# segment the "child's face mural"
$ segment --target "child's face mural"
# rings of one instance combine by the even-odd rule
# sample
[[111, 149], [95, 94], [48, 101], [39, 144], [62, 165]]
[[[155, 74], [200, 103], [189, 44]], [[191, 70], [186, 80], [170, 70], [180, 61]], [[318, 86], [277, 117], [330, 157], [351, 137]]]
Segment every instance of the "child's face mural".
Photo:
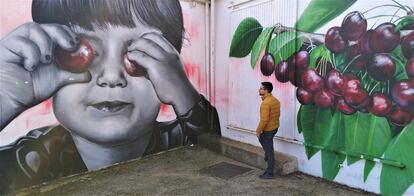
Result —
[[74, 32], [85, 38], [91, 45], [94, 51], [94, 59], [88, 70], [91, 74], [92, 78], [90, 82], [86, 83], [80, 83], [64, 86], [54, 97], [54, 111], [57, 118], [60, 122], [75, 134], [95, 143], [106, 144], [112, 144], [126, 143], [151, 132], [153, 124], [159, 111], [160, 102], [150, 81], [143, 75], [133, 77], [128, 75], [124, 67], [124, 57], [131, 42], [147, 32], [155, 32], [156, 30], [137, 22], [136, 27], [132, 28], [120, 26], [109, 26], [106, 28], [97, 28], [93, 31], [85, 30], [81, 28], [73, 28]]

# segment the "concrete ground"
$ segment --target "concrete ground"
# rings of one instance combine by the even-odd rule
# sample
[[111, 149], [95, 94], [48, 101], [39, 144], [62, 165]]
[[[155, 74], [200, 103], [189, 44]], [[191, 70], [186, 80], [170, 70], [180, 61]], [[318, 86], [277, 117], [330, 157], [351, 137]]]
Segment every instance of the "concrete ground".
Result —
[[[21, 195], [215, 195], [304, 195], [308, 196], [315, 195], [333, 195], [337, 196], [346, 195], [370, 195], [368, 193], [326, 181], [322, 179], [308, 176], [300, 173], [296, 173], [285, 176], [275, 176], [275, 178], [270, 180], [263, 180], [258, 178], [258, 175], [262, 173], [262, 170], [248, 166], [244, 164], [225, 157], [198, 146], [185, 146], [165, 152], [120, 164], [96, 171], [68, 177], [39, 186], [23, 190], [14, 194]], [[202, 169], [222, 162], [234, 164], [252, 169], [245, 173], [226, 180], [206, 173]]]

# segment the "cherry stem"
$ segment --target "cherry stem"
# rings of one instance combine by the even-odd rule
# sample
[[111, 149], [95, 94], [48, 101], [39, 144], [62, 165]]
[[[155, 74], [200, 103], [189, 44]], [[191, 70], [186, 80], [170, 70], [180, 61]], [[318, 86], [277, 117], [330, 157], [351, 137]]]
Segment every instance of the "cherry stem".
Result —
[[380, 19], [377, 19], [373, 25], [372, 24], [371, 29], [373, 29], [375, 25], [379, 22]]
[[390, 81], [387, 81], [387, 95], [389, 95], [390, 89]]
[[[399, 9], [397, 9], [395, 13], [394, 13], [392, 18], [390, 20], [391, 23], [392, 21], [397, 14], [401, 9], [400, 7]], [[401, 16], [400, 18], [402, 18]], [[398, 19], [397, 18], [397, 20], [398, 20]], [[395, 21], [394, 20], [394, 22], [395, 22]]]
[[[366, 18], [367, 20], [381, 17], [394, 17], [394, 15], [377, 15], [379, 16], [375, 16], [368, 18]], [[401, 18], [401, 16], [397, 16], [400, 18]]]
[[374, 90], [375, 90], [378, 85], [380, 85], [380, 82], [376, 82], [376, 83], [372, 88], [369, 93], [370, 96]]
[[402, 16], [404, 17], [397, 18], [394, 22], [394, 23], [405, 18], [412, 18], [412, 16]]
[[273, 33], [275, 29], [275, 27], [273, 27], [271, 32], [270, 35], [270, 36], [267, 42], [265, 50], [266, 54], [268, 51], [268, 50], [271, 40]]
[[[402, 7], [402, 9], [403, 9], [408, 12], [408, 11], [412, 11], [412, 9], [408, 6], [403, 5], [395, 0], [392, 0], [392, 1]], [[403, 8], [408, 8], [408, 10], [406, 9]]]
[[336, 64], [336, 58], [335, 53], [330, 53], [333, 54], [329, 56], [330, 61], [336, 70], [337, 67]]
[[365, 72], [361, 79], [361, 81], [364, 81], [366, 76], [369, 74], [366, 72]]
[[395, 7], [406, 10], [406, 11], [408, 10], [404, 9], [404, 6], [400, 6], [389, 4], [384, 4], [386, 5], [381, 5], [373, 7], [374, 8], [369, 9], [361, 14], [366, 14], [368, 12], [378, 8], [385, 7]]
[[358, 55], [356, 56], [352, 59], [351, 60], [351, 61], [347, 63], [349, 64], [347, 64], [342, 72], [343, 73], [347, 70], [352, 63], [359, 57], [362, 55]]

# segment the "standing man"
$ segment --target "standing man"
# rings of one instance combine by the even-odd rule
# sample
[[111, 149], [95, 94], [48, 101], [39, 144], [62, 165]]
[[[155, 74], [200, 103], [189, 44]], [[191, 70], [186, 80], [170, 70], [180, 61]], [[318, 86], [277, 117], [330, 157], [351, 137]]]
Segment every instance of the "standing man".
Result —
[[265, 154], [265, 160], [267, 163], [267, 168], [264, 173], [259, 176], [260, 178], [265, 179], [269, 179], [273, 178], [274, 160], [274, 156], [273, 137], [277, 132], [279, 127], [280, 107], [280, 103], [278, 99], [274, 97], [271, 93], [273, 89], [272, 83], [268, 82], [262, 82], [259, 91], [259, 95], [261, 96], [262, 102], [260, 108], [260, 121], [258, 126], [256, 130], [256, 134], [264, 150]]

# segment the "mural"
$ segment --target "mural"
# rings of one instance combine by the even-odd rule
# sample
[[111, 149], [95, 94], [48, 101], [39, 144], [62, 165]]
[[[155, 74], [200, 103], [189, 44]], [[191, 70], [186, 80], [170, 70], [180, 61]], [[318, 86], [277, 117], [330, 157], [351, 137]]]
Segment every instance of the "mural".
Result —
[[[321, 150], [321, 162], [323, 178], [334, 180], [346, 158], [348, 166], [362, 159], [365, 161], [364, 176], [365, 182], [377, 161], [382, 163], [380, 190], [384, 195], [401, 195], [414, 181], [414, 155], [411, 151], [411, 147], [414, 143], [414, 64], [414, 14], [412, 5], [403, 5], [396, 1], [392, 4], [380, 5], [373, 5], [371, 10], [347, 10], [356, 0], [336, 1], [334, 5], [323, 0], [312, 0], [298, 19], [294, 28], [286, 27], [280, 24], [264, 28], [255, 18], [249, 17], [240, 22], [232, 38], [230, 49], [230, 57], [242, 58], [250, 54], [250, 63], [253, 69], [257, 64], [265, 77], [274, 74], [277, 80], [282, 83], [290, 82], [297, 87], [296, 96], [301, 105], [297, 118], [298, 131], [303, 134], [306, 153], [309, 160]], [[330, 28], [325, 34], [313, 33], [318, 29], [344, 12], [348, 12], [339, 25]], [[382, 7], [391, 7], [397, 10], [394, 15], [368, 15], [372, 11]], [[380, 24], [367, 22], [384, 16], [390, 21]]]
[[[32, 14], [33, 22], [24, 23], [1, 38], [0, 45], [1, 54], [0, 79], [0, 129], [4, 129], [17, 116], [35, 105], [52, 98], [53, 110], [59, 125], [40, 128], [31, 131], [11, 144], [0, 147], [0, 193], [6, 193], [20, 188], [76, 173], [101, 168], [116, 163], [179, 146], [197, 142], [198, 134], [207, 132], [220, 135], [220, 126], [216, 109], [200, 94], [188, 80], [180, 54], [184, 31], [182, 10], [179, 1], [147, 0], [117, 0], [105, 1], [69, 0], [55, 1], [33, 0], [32, 5]], [[177, 118], [166, 122], [156, 122], [162, 104], [171, 105]]]

